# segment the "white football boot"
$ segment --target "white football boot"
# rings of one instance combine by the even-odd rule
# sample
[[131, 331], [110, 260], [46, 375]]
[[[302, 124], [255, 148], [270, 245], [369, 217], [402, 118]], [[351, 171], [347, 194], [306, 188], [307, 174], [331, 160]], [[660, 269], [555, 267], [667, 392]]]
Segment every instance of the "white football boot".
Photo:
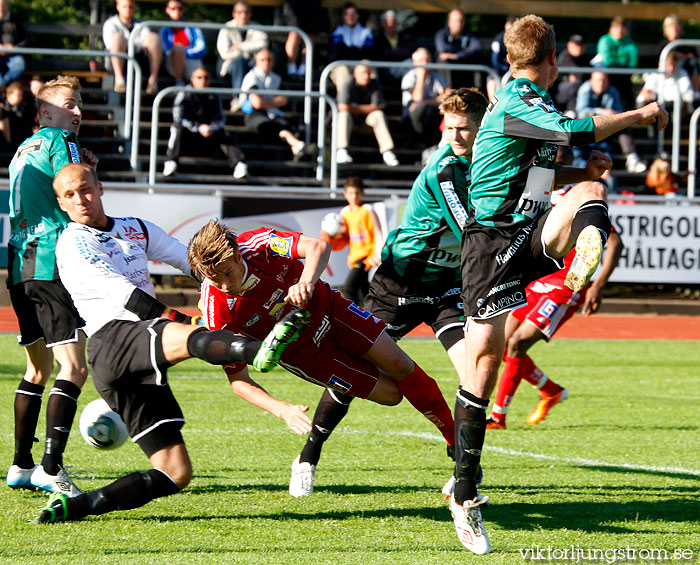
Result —
[[465, 501], [463, 506], [456, 503], [454, 496], [453, 494], [450, 499], [449, 505], [458, 537], [464, 547], [476, 554], [481, 555], [489, 553], [490, 549], [490, 542], [482, 520], [480, 509], [488, 501], [488, 497], [483, 497], [480, 501], [478, 497], [472, 500]]
[[289, 487], [289, 492], [292, 497], [301, 497], [310, 495], [313, 491], [316, 471], [316, 466], [307, 462], [301, 463], [298, 456], [291, 465], [291, 475]]
[[43, 490], [54, 493], [60, 493], [64, 494], [70, 498], [76, 497], [84, 492], [74, 483], [69, 475], [64, 469], [60, 469], [57, 475], [48, 475], [41, 464], [35, 467], [31, 477], [31, 483], [34, 488]]

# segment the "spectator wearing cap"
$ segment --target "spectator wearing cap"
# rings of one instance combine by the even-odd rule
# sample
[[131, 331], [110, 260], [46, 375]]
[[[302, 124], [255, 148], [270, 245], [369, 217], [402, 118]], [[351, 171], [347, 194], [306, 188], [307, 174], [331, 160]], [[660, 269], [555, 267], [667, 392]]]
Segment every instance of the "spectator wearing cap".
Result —
[[[174, 28], [164, 27], [159, 30], [168, 72], [174, 77], [177, 85], [184, 85], [185, 81], [193, 71], [202, 65], [202, 58], [207, 54], [207, 49], [204, 35], [201, 29], [189, 26], [184, 28]], [[168, 0], [165, 11], [171, 21], [178, 22], [182, 20], [186, 12], [186, 6], [182, 0]]]
[[[584, 80], [587, 80], [588, 75], [585, 76], [581, 73], [570, 73], [560, 76], [560, 80], [555, 90], [554, 99], [557, 106], [559, 108], [571, 117], [575, 117], [576, 113], [576, 101], [577, 93]], [[567, 42], [565, 50], [558, 55], [557, 62], [559, 67], [585, 67], [589, 66], [589, 59], [585, 54], [585, 45], [583, 37], [578, 34], [572, 34]]]

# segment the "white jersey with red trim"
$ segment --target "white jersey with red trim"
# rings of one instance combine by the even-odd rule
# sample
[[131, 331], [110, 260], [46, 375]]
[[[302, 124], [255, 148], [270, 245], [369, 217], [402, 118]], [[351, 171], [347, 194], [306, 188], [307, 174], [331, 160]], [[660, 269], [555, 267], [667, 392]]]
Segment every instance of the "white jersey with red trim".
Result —
[[111, 320], [125, 320], [138, 321], [139, 317], [124, 307], [136, 287], [154, 297], [155, 292], [148, 269], [148, 260], [165, 262], [187, 274], [192, 274], [187, 259], [187, 247], [174, 238], [168, 235], [163, 229], [148, 221], [133, 217], [120, 218], [108, 218], [109, 222], [105, 230], [71, 222], [59, 237], [56, 250], [57, 263], [61, 281], [70, 294], [75, 305], [86, 324], [85, 331], [89, 337]]

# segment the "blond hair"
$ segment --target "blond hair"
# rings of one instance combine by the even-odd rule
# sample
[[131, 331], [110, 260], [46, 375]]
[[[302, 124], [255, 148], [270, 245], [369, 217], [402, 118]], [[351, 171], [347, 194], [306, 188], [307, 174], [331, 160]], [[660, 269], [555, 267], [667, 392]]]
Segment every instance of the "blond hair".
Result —
[[526, 68], [534, 68], [544, 62], [548, 55], [556, 49], [556, 42], [553, 28], [540, 17], [531, 14], [517, 19], [505, 33], [504, 41], [510, 60], [512, 70], [514, 71]]
[[480, 123], [488, 105], [488, 102], [484, 95], [475, 88], [467, 88], [463, 87], [456, 90], [452, 90], [444, 99], [439, 106], [440, 113], [443, 115], [448, 113], [463, 114], [472, 114], [475, 122]]
[[79, 79], [73, 76], [58, 75], [56, 78], [42, 85], [37, 92], [36, 99], [36, 106], [41, 120], [41, 115], [40, 110], [41, 106], [52, 103], [60, 90], [63, 89], [69, 89], [75, 92], [80, 91], [80, 84]]
[[211, 220], [194, 235], [188, 245], [187, 256], [189, 264], [195, 273], [207, 278], [214, 275], [216, 267], [221, 263], [238, 257], [239, 251], [235, 230], [224, 225], [217, 220]]

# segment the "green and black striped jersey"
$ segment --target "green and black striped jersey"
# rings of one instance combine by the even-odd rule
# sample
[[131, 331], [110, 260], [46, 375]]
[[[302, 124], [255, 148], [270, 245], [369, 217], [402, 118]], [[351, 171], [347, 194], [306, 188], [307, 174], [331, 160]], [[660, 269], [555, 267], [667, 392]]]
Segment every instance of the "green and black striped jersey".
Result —
[[80, 148], [75, 134], [63, 129], [43, 127], [20, 145], [9, 166], [10, 180], [10, 198], [9, 209], [11, 231], [9, 245], [8, 283], [12, 285], [33, 280], [49, 281], [59, 279], [55, 258], [55, 249], [58, 236], [70, 221], [68, 215], [59, 208], [52, 184], [55, 176], [67, 163], [80, 163]]
[[469, 184], [469, 162], [466, 158], [455, 156], [449, 143], [434, 152], [412, 186], [400, 225], [390, 232], [382, 252], [382, 261], [391, 263], [395, 271], [408, 285], [425, 283], [444, 282], [460, 279], [460, 252], [462, 231], [467, 219], [466, 203]]
[[505, 227], [538, 217], [551, 206], [550, 199], [554, 181], [557, 146], [585, 145], [595, 142], [593, 118], [572, 119], [557, 111], [548, 92], [527, 79], [520, 78], [511, 81], [497, 92], [483, 119], [474, 144], [472, 159], [469, 211], [477, 222], [485, 226]]

